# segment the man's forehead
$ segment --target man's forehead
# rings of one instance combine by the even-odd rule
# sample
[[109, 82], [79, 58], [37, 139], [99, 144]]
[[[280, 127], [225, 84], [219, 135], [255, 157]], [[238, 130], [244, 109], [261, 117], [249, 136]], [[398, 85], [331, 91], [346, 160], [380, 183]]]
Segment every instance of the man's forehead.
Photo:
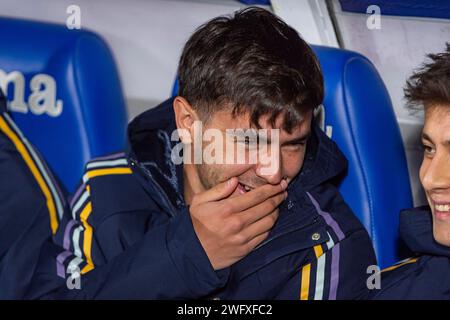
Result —
[[431, 106], [427, 106], [425, 110], [424, 129], [426, 128], [431, 129], [436, 125], [441, 125], [439, 124], [445, 125], [450, 123], [450, 105], [435, 105]]
[[440, 140], [448, 142], [450, 139], [450, 106], [432, 106], [432, 107], [426, 107], [424, 126], [422, 130], [422, 138], [436, 143]]

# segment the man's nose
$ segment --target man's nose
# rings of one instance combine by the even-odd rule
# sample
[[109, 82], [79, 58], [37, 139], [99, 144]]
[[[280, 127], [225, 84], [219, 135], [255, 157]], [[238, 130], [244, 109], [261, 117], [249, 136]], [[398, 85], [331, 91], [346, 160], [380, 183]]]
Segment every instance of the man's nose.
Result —
[[426, 170], [425, 174], [422, 181], [423, 185], [426, 190], [439, 189], [450, 188], [450, 160], [448, 157], [441, 155], [436, 155], [431, 161], [431, 162]]
[[255, 170], [256, 171], [256, 175], [271, 184], [276, 184], [280, 183], [283, 177], [282, 170], [281, 158], [279, 152], [272, 153], [269, 158], [265, 159], [265, 161], [261, 160], [259, 161]]

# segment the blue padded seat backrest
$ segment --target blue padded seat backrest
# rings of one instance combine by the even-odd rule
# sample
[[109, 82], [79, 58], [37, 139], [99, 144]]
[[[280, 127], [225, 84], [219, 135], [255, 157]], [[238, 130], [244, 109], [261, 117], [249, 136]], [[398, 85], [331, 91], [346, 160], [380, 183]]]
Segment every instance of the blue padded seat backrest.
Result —
[[[398, 217], [401, 209], [412, 207], [412, 197], [406, 159], [400, 131], [387, 89], [373, 64], [365, 57], [360, 54], [345, 50], [319, 46], [312, 46], [320, 62], [324, 77], [325, 86], [324, 111], [324, 129], [339, 146], [349, 161], [348, 173], [342, 180], [339, 187], [341, 194], [368, 231], [373, 243], [380, 267], [386, 267], [399, 260], [399, 248]], [[178, 91], [178, 83], [176, 80], [172, 92], [173, 97]]]
[[399, 260], [398, 219], [400, 210], [412, 206], [412, 198], [406, 158], [399, 128], [390, 98], [382, 79], [373, 65], [367, 58], [357, 53], [340, 49], [317, 46], [312, 46], [321, 64], [325, 83], [325, 98], [323, 103], [325, 111], [325, 127], [339, 146], [349, 161], [349, 171], [340, 186], [340, 191], [346, 201], [367, 229], [372, 239], [380, 267], [385, 267]]
[[125, 147], [127, 118], [126, 109], [118, 74], [113, 57], [106, 43], [95, 33], [83, 30], [69, 30], [65, 26], [24, 20], [6, 18], [0, 17], [0, 86], [7, 95], [10, 114], [25, 136], [36, 146], [68, 192], [73, 192], [81, 177], [85, 163], [91, 158], [120, 150]]

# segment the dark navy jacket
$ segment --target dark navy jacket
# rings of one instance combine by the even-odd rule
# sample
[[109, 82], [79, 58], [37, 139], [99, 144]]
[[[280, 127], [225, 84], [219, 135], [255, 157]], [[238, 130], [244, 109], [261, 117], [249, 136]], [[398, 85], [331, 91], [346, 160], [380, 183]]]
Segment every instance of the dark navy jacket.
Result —
[[[70, 208], [63, 217], [56, 235], [42, 245], [39, 261], [26, 298], [148, 298], [152, 299], [183, 298], [258, 299], [347, 299], [364, 298], [369, 294], [366, 286], [367, 266], [377, 264], [368, 234], [341, 197], [335, 183], [346, 171], [347, 162], [335, 143], [314, 125], [312, 138], [308, 144], [305, 162], [300, 174], [289, 184], [287, 200], [281, 205], [279, 218], [268, 238], [247, 256], [229, 268], [217, 271], [213, 269], [194, 231], [188, 209], [183, 200], [182, 166], [172, 164], [170, 156], [172, 148], [178, 141], [170, 141], [175, 125], [171, 99], [142, 114], [129, 125], [129, 151], [93, 160], [87, 164], [82, 183], [70, 202]], [[78, 281], [81, 272], [80, 289], [68, 289], [67, 283]]]
[[64, 195], [59, 188], [51, 172], [39, 153], [23, 135], [6, 110], [6, 100], [0, 89], [0, 299], [22, 297], [26, 291], [34, 270], [39, 255], [41, 243], [56, 231], [65, 206]]
[[386, 269], [381, 272], [381, 289], [371, 291], [371, 298], [376, 299], [417, 299], [450, 300], [450, 247], [444, 246], [439, 244], [434, 240], [432, 226], [432, 219], [430, 209], [424, 207], [415, 209], [402, 211], [400, 217], [400, 232], [402, 238], [411, 251], [418, 255], [400, 262], [393, 266]]

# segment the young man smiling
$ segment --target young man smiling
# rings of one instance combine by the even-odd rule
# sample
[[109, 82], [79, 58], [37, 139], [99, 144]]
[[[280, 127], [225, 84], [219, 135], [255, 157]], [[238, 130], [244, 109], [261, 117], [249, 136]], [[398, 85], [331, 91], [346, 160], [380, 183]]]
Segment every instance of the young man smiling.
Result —
[[[138, 116], [129, 126], [129, 152], [95, 160], [87, 164], [83, 182], [71, 202], [71, 213], [65, 216], [54, 242], [43, 245], [40, 262], [28, 298], [204, 298], [235, 299], [350, 299], [366, 297], [367, 266], [376, 264], [370, 240], [367, 233], [340, 196], [334, 181], [346, 171], [347, 162], [336, 145], [313, 122], [313, 111], [323, 100], [323, 79], [317, 59], [311, 49], [294, 30], [269, 12], [256, 7], [235, 13], [232, 17], [219, 17], [200, 27], [191, 37], [184, 48], [179, 65], [179, 95]], [[178, 130], [186, 152], [192, 152], [207, 129], [217, 129], [225, 142], [232, 138], [231, 145], [244, 147], [244, 162], [208, 163], [203, 161], [176, 165], [171, 157], [178, 142], [171, 139], [173, 131]], [[270, 167], [260, 161], [249, 162], [250, 139], [227, 135], [227, 129], [264, 129], [268, 131]], [[69, 290], [65, 283], [79, 280], [78, 289]], [[201, 121], [204, 129], [199, 133], [194, 130], [196, 121]], [[273, 133], [279, 133], [278, 141], [272, 141]], [[56, 273], [62, 278], [54, 280]]]
[[438, 54], [429, 54], [430, 61], [423, 65], [408, 81], [405, 90], [405, 95], [411, 107], [416, 108], [424, 108], [425, 112], [424, 126], [422, 131], [423, 159], [419, 174], [421, 183], [425, 191], [429, 206], [401, 212], [400, 221], [400, 231], [403, 239], [416, 256], [401, 262], [383, 271], [381, 275], [381, 290], [373, 290], [373, 297], [379, 299], [450, 299], [450, 44], [448, 44], [445, 52]]

